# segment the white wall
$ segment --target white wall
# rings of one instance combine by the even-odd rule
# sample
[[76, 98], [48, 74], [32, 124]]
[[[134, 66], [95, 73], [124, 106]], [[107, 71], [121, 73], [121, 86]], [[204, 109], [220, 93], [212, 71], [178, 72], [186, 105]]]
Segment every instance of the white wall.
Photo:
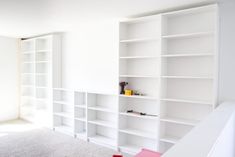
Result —
[[70, 88], [80, 89], [90, 91], [105, 93], [110, 93], [117, 94], [118, 70], [118, 20], [102, 19], [104, 20], [88, 20], [81, 22], [77, 23], [69, 22], [75, 25], [65, 30], [67, 32], [63, 35], [62, 50], [62, 81], [63, 87]]
[[235, 155], [235, 148], [234, 150], [235, 144], [235, 125], [234, 127], [235, 121], [235, 116], [233, 115], [231, 119], [227, 122], [227, 124], [221, 134], [217, 140], [215, 145], [209, 156], [212, 157], [234, 157]]
[[219, 98], [220, 102], [225, 101], [231, 100], [235, 100], [235, 48], [235, 30], [234, 32], [235, 24], [235, 1], [233, 0], [219, 0], [220, 25], [220, 42], [219, 47], [220, 45], [219, 68]]
[[14, 38], [0, 37], [0, 89], [0, 121], [8, 120], [18, 118], [18, 69], [17, 65], [18, 59], [17, 53], [18, 43], [17, 39]]

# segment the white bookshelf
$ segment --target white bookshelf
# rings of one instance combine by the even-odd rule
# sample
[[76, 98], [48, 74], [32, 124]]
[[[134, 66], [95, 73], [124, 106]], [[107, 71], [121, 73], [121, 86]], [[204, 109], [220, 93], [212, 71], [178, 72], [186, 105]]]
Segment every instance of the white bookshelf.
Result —
[[84, 92], [78, 91], [74, 91], [74, 133], [76, 138], [84, 140], [87, 140], [87, 107], [87, 94]]
[[[216, 60], [217, 56], [216, 39], [216, 5], [207, 6], [183, 10], [174, 12], [165, 13], [158, 15], [127, 20], [120, 22], [119, 67], [119, 82], [123, 81], [128, 82], [127, 89], [132, 89], [144, 93], [144, 96], [131, 96], [119, 95], [119, 145], [120, 151], [130, 154], [143, 147], [148, 148], [145, 144], [145, 140], [157, 139], [158, 143], [152, 145], [154, 150], [164, 152], [174, 144], [211, 112], [215, 106], [216, 102]], [[130, 109], [157, 115], [157, 117], [146, 117], [125, 112]], [[157, 127], [150, 132], [147, 130], [141, 130], [141, 128], [151, 128], [151, 126], [144, 126], [154, 120]], [[138, 143], [136, 139], [138, 137], [143, 138], [142, 143]], [[132, 127], [136, 122], [140, 128]], [[121, 137], [125, 137], [124, 143]]]
[[55, 88], [57, 89], [53, 89], [53, 126], [54, 130], [62, 132], [73, 136], [74, 134], [74, 117], [75, 113], [74, 108], [74, 92], [61, 88]]
[[108, 94], [92, 93], [83, 91], [71, 90], [63, 88], [54, 88], [53, 91], [54, 95], [53, 100], [54, 109], [53, 107], [54, 125], [54, 130], [62, 132], [75, 137], [78, 139], [88, 141], [117, 150], [117, 128], [118, 114], [117, 110], [118, 106], [118, 96]]
[[[175, 144], [211, 112], [216, 107], [217, 81], [217, 49], [216, 40], [217, 36], [216, 15], [217, 10], [216, 5], [212, 5], [202, 7], [170, 12], [152, 16], [126, 20], [120, 22], [119, 47], [119, 70], [118, 77], [119, 82], [128, 82], [126, 89], [131, 89], [137, 91], [142, 95], [134, 95], [128, 96], [118, 93], [114, 95], [97, 93], [86, 91], [81, 91], [58, 88], [53, 89], [54, 93], [59, 91], [63, 96], [71, 92], [70, 99], [53, 97], [53, 102], [54, 108], [53, 112], [54, 122], [54, 129], [63, 131], [78, 138], [117, 150], [125, 154], [134, 155], [144, 148], [163, 153]], [[36, 76], [43, 75], [48, 72], [42, 70], [50, 63], [50, 59], [45, 56], [35, 61], [34, 59], [35, 55], [30, 46], [24, 51], [26, 64], [40, 66], [31, 68], [25, 66], [22, 75], [26, 77], [22, 81], [24, 84], [24, 96], [30, 100], [24, 105], [30, 104], [35, 94], [36, 88], [43, 90], [46, 85], [44, 79]], [[133, 110], [139, 112], [146, 113], [149, 115], [140, 115], [128, 112], [126, 111]], [[42, 54], [48, 52], [47, 47], [38, 51]], [[37, 75], [33, 74], [37, 71]], [[35, 81], [37, 78], [39, 82]]]
[[[21, 73], [20, 77], [21, 81], [20, 117], [23, 119], [33, 122], [35, 122], [43, 126], [52, 127], [52, 122], [51, 118], [52, 110], [52, 90], [53, 86], [58, 86], [60, 83], [60, 38], [60, 34], [51, 34], [43, 36], [34, 37], [27, 39], [22, 39], [21, 42], [21, 50], [20, 48], [21, 54], [20, 53], [21, 59], [20, 58], [21, 67]], [[40, 49], [47, 49], [48, 51], [41, 52]], [[27, 104], [28, 109], [26, 109], [25, 104]]]
[[107, 147], [108, 147], [112, 149], [116, 149], [117, 147], [117, 136], [116, 129], [114, 129], [97, 125], [95, 124], [90, 124], [89, 122], [88, 127], [89, 127], [88, 132], [88, 136], [89, 142], [90, 142], [101, 145]]
[[[121, 94], [119, 96], [119, 141], [119, 151], [133, 155], [137, 153], [142, 148], [146, 148], [157, 151], [159, 136], [158, 138], [159, 112], [160, 95], [161, 53], [161, 15], [157, 15], [142, 21], [142, 20], [133, 22], [132, 20], [128, 21], [120, 22], [120, 29], [119, 74], [119, 82], [128, 82], [126, 89], [132, 89], [144, 95], [136, 95], [128, 96]], [[131, 113], [127, 113], [128, 110], [132, 110], [149, 114], [155, 115], [157, 116], [144, 116]]]
[[118, 106], [118, 97], [114, 95], [101, 94], [93, 93], [88, 93], [87, 97], [88, 99], [88, 104], [87, 102], [88, 110], [88, 138], [90, 142], [96, 143], [113, 149], [117, 149], [117, 135], [118, 129], [117, 131], [118, 118], [118, 114], [117, 110]]
[[179, 140], [212, 111], [216, 103], [216, 63], [217, 54], [216, 43], [216, 5], [207, 6], [162, 14], [162, 55], [161, 87], [160, 126], [160, 149], [163, 153]]

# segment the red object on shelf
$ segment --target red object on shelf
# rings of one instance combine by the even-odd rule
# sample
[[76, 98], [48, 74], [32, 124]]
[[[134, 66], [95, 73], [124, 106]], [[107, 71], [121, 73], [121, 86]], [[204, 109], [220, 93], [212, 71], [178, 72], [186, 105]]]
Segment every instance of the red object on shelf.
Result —
[[158, 152], [153, 151], [146, 149], [142, 149], [141, 152], [134, 156], [137, 157], [159, 157], [162, 155]]
[[113, 157], [124, 157], [121, 155], [113, 155]]

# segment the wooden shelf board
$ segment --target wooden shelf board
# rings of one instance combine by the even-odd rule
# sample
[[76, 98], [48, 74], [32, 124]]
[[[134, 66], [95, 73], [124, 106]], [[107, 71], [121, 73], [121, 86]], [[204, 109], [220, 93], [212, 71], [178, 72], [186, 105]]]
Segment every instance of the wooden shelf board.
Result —
[[147, 138], [153, 139], [157, 139], [157, 134], [153, 133], [154, 132], [150, 132], [134, 129], [130, 128], [127, 128], [123, 129], [118, 130], [123, 133], [134, 135]]
[[120, 94], [119, 96], [121, 97], [132, 98], [144, 99], [157, 100], [159, 100], [155, 97], [145, 96], [141, 96], [133, 95], [129, 96]]
[[130, 144], [123, 144], [125, 145], [120, 145], [119, 147], [120, 151], [126, 153], [130, 154], [135, 155], [139, 152], [141, 151], [142, 147], [140, 146], [138, 146]]
[[118, 127], [114, 125], [114, 122], [104, 121], [105, 120], [100, 120], [96, 119], [98, 120], [89, 120], [88, 123], [89, 123], [102, 126], [113, 128], [117, 128]]
[[162, 117], [161, 116], [160, 121], [174, 123], [178, 124], [187, 125], [194, 126], [200, 122], [199, 120], [195, 120], [182, 118], [175, 117], [163, 116], [165, 117]]
[[119, 21], [123, 24], [130, 24], [142, 22], [148, 22], [153, 21], [160, 20], [159, 15], [153, 15], [149, 16], [141, 17], [136, 18], [126, 19]]
[[145, 42], [150, 41], [161, 40], [158, 38], [150, 37], [148, 38], [140, 38], [130, 39], [120, 40], [120, 43], [126, 43], [139, 42]]
[[123, 56], [118, 58], [122, 59], [153, 59], [160, 58], [160, 56]]
[[160, 141], [169, 143], [174, 144], [178, 142], [180, 138], [178, 137], [167, 135], [162, 138], [160, 138]]
[[47, 75], [49, 73], [35, 73], [35, 75]]
[[122, 77], [135, 78], [159, 78], [159, 76], [155, 76], [145, 75], [121, 75], [118, 77]]
[[30, 50], [28, 51], [24, 51], [21, 53], [26, 54], [35, 54], [35, 51], [34, 50]]
[[34, 63], [49, 63], [49, 61], [37, 61]]
[[72, 107], [73, 105], [73, 103], [65, 101], [53, 101], [53, 103], [58, 104], [70, 106]]
[[214, 31], [209, 31], [207, 32], [201, 32], [191, 33], [181, 34], [167, 35], [161, 37], [164, 39], [170, 39], [181, 38], [185, 38], [198, 37], [210, 35], [213, 35], [214, 33]]
[[21, 63], [25, 64], [34, 64], [36, 62], [32, 61], [26, 61]]
[[50, 52], [52, 50], [50, 49], [39, 49], [41, 50], [36, 50], [36, 53], [46, 52]]
[[132, 113], [120, 112], [119, 114], [124, 116], [128, 116], [133, 117], [147, 119], [154, 120], [158, 120], [158, 117], [152, 116], [139, 115]]
[[76, 108], [81, 108], [85, 109], [86, 107], [86, 105], [75, 105]]
[[75, 117], [74, 119], [79, 121], [86, 122], [86, 117], [78, 117], [80, 118]]
[[49, 87], [45, 86], [35, 86], [35, 88], [43, 89], [47, 89]]
[[177, 102], [187, 103], [200, 104], [211, 105], [212, 107], [213, 103], [212, 102], [200, 101], [189, 100], [181, 99], [176, 99], [168, 98], [164, 98], [160, 100], [164, 101]]
[[73, 128], [69, 126], [62, 125], [60, 126], [56, 126], [53, 128], [57, 131], [58, 131], [68, 134], [72, 135], [73, 133]]
[[53, 88], [53, 90], [60, 91], [73, 92], [73, 90], [64, 88]]
[[212, 53], [193, 53], [189, 54], [169, 54], [161, 55], [161, 57], [167, 57], [165, 58], [170, 57], [195, 57], [210, 56], [214, 56], [214, 54]]
[[20, 74], [25, 75], [34, 75], [36, 73], [31, 73], [23, 72]]
[[20, 85], [25, 88], [25, 87], [30, 88], [34, 88], [36, 86], [32, 85]]
[[212, 81], [213, 77], [207, 76], [161, 76], [161, 78], [177, 79], [211, 79]]
[[72, 113], [58, 112], [54, 112], [54, 114], [53, 112], [54, 116], [60, 116], [61, 117], [73, 119], [73, 115], [71, 115]]
[[118, 113], [113, 109], [111, 109], [100, 106], [91, 106], [93, 107], [88, 107], [89, 110], [93, 110], [106, 112], [113, 113]]
[[116, 146], [116, 140], [111, 138], [100, 135], [93, 135], [95, 136], [88, 137], [89, 141], [97, 143], [96, 142], [103, 144], [105, 144], [111, 146]]

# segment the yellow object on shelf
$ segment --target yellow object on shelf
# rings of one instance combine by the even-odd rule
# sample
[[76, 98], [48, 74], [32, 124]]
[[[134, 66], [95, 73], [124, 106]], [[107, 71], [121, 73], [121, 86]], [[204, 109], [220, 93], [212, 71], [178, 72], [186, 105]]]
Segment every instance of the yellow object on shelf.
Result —
[[125, 90], [125, 95], [129, 96], [133, 95], [133, 90], [127, 90], [129, 89]]

